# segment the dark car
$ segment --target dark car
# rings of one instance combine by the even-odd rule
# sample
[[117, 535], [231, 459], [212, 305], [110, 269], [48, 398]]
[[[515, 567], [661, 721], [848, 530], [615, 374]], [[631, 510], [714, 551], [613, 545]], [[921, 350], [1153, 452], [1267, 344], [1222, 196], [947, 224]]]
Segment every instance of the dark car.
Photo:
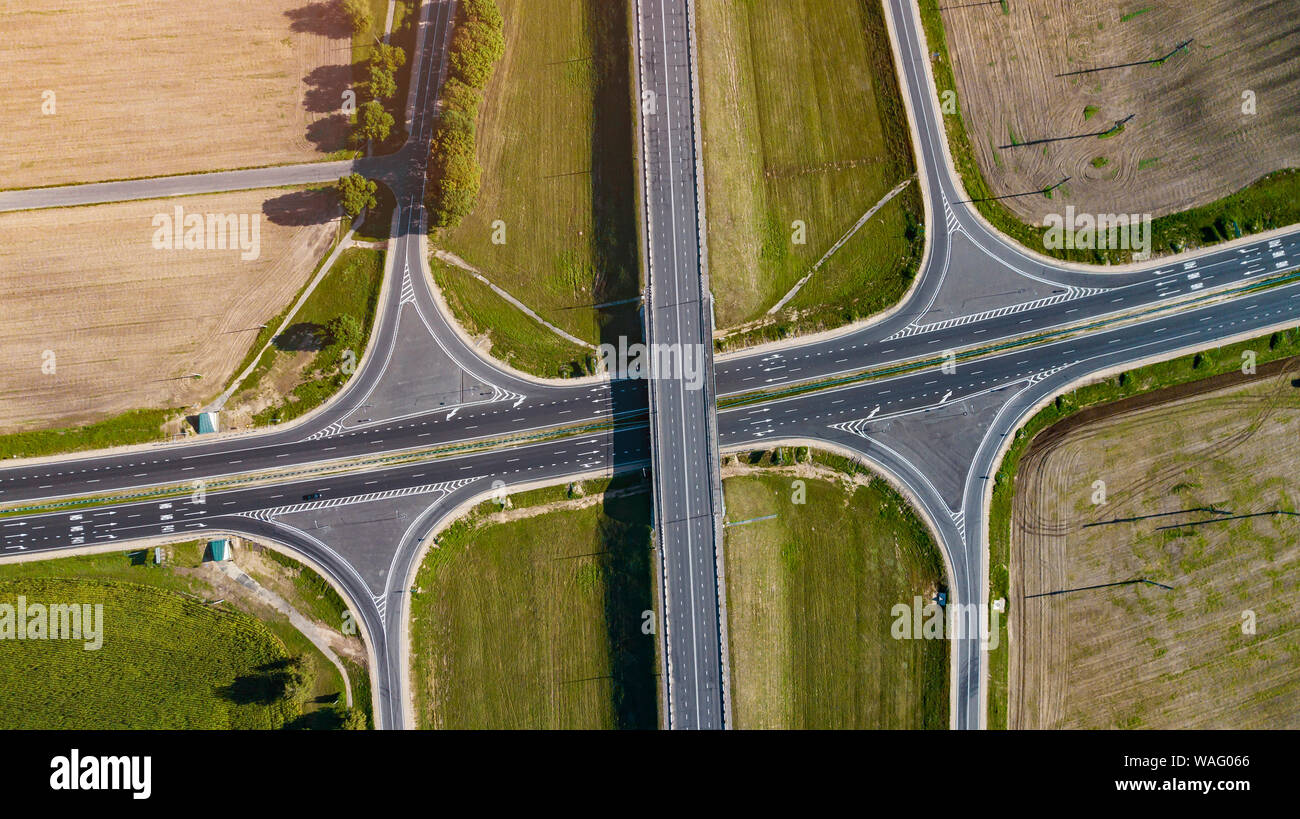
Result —
[[321, 496], [321, 492], [314, 492], [307, 494], [303, 495], [302, 498], [305, 501], [309, 501], [319, 499]]

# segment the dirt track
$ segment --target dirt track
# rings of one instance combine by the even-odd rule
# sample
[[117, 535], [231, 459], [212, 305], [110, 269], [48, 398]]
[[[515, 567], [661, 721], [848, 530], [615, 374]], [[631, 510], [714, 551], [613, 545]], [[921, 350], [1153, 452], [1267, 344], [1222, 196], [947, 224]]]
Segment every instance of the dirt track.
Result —
[[[332, 240], [337, 224], [333, 193], [278, 191], [247, 192], [0, 215], [0, 304], [5, 305], [0, 340], [0, 432], [63, 426], [102, 419], [131, 409], [182, 406], [209, 399], [220, 391], [248, 350], [259, 327], [285, 307], [307, 279]], [[245, 262], [238, 250], [161, 250], [153, 248], [155, 214], [172, 214], [178, 204], [188, 213], [241, 213], [260, 216], [260, 255]], [[42, 372], [47, 349], [53, 353], [54, 373]], [[200, 372], [202, 380], [185, 377]]]
[[[1170, 213], [1215, 200], [1278, 168], [1300, 166], [1300, 133], [1295, 117], [1300, 107], [1300, 25], [1293, 0], [1175, 2], [1171, 0], [1011, 0], [1007, 16], [997, 4], [948, 9], [942, 13], [963, 116], [978, 162], [995, 195], [1035, 191], [1071, 176], [1064, 197], [1026, 196], [1002, 201], [1018, 215], [1032, 223], [1071, 204], [1083, 212]], [[998, 145], [1103, 131], [1128, 115], [1135, 115], [1121, 134], [1104, 139], [1093, 137], [1003, 150]], [[1144, 65], [1059, 78], [1060, 73], [1160, 58], [1190, 38], [1188, 50], [1159, 65]], [[1242, 114], [1243, 91], [1254, 91], [1257, 114]], [[1096, 106], [1096, 114], [1085, 120], [1085, 107]], [[1100, 168], [1091, 164], [1096, 157], [1107, 160]]]
[[[1012, 520], [1010, 604], [1010, 728], [1171, 727], [1297, 727], [1300, 690], [1300, 615], [1294, 604], [1300, 579], [1300, 495], [1291, 474], [1300, 458], [1300, 364], [1293, 361], [1265, 378], [1196, 395], [1162, 396], [1170, 401], [1089, 419], [1038, 439], [1021, 462]], [[1243, 611], [1255, 612], [1258, 633], [1249, 636], [1240, 629]], [[1083, 587], [1141, 579], [1173, 588], [1142, 583], [1087, 590]], [[1106, 505], [1094, 505], [1097, 479], [1105, 482]]]
[[[343, 147], [345, 124], [336, 114], [350, 77], [351, 42], [347, 25], [332, 3], [321, 0], [188, 0], [184, 3], [161, 0], [6, 0], [0, 12], [0, 77], [0, 110], [5, 111], [5, 128], [0, 131], [0, 187], [16, 188], [310, 161]], [[42, 112], [47, 92], [53, 92], [54, 113]]]

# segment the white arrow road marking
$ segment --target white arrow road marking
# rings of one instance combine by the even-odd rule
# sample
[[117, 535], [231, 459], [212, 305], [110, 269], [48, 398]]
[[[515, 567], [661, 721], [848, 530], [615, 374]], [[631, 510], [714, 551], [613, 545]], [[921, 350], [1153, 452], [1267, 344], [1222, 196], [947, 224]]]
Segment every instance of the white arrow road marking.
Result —
[[945, 403], [948, 398], [952, 395], [952, 390], [948, 390], [940, 400], [939, 404], [941, 405]]
[[878, 404], [867, 417], [869, 419], [873, 417], [878, 413], [880, 409], [880, 407]]

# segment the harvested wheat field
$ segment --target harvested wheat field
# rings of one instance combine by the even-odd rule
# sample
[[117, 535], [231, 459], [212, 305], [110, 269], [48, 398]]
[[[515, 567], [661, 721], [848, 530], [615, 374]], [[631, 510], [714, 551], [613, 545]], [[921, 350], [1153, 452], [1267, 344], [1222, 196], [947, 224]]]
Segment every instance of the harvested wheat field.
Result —
[[[1011, 525], [1009, 699], [1009, 728], [1300, 728], [1300, 488], [1293, 477], [1300, 458], [1300, 365], [1293, 360], [1279, 373], [1239, 384], [1042, 433], [1021, 463]], [[1105, 505], [1096, 505], [1098, 483], [1104, 481]], [[1245, 633], [1246, 618], [1254, 615], [1254, 633]]]
[[[335, 236], [337, 207], [333, 192], [272, 190], [0, 214], [0, 304], [4, 305], [0, 340], [0, 432], [57, 427], [103, 419], [130, 409], [184, 406], [208, 400], [221, 390], [248, 351], [259, 326], [283, 310], [306, 282]], [[247, 239], [257, 218], [257, 257], [240, 249], [154, 249], [156, 215], [173, 217], [178, 206], [187, 214], [247, 215]]]
[[[1293, 0], [1200, 0], [1194, 3], [1161, 0], [1012, 0], [1005, 15], [998, 4], [946, 9], [942, 15], [964, 120], [977, 161], [994, 194], [1005, 195], [1040, 190], [1070, 176], [1061, 197], [1023, 196], [1002, 201], [1021, 218], [1034, 223], [1069, 204], [1085, 212], [1173, 213], [1216, 200], [1279, 168], [1300, 166], [1300, 131], [1295, 116], [1300, 107], [1300, 28]], [[1064, 77], [1057, 74], [1162, 58], [1190, 39], [1186, 48], [1162, 62]], [[1104, 132], [1131, 115], [1120, 134], [1024, 145], [1040, 139]], [[1253, 91], [1256, 114], [1243, 113], [1245, 91]]]
[[284, 0], [191, 0], [179, 3], [162, 0], [127, 0], [106, 6], [101, 0], [6, 0], [0, 12], [0, 76], [12, 79], [0, 84], [0, 109], [6, 112], [6, 128], [0, 131], [0, 188], [18, 188], [311, 161], [344, 147], [347, 123], [338, 112], [342, 92], [350, 81], [351, 38], [336, 1]]

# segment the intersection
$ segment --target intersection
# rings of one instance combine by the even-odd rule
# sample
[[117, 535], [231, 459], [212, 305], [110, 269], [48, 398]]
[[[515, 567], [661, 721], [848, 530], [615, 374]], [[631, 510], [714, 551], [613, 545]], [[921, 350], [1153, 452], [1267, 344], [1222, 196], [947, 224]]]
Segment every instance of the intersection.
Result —
[[[1016, 427], [1044, 402], [1091, 375], [1300, 323], [1300, 279], [1292, 279], [1300, 252], [1300, 230], [1290, 230], [1112, 272], [1065, 265], [1029, 253], [993, 231], [971, 207], [951, 169], [916, 10], [905, 0], [887, 3], [927, 211], [927, 250], [913, 290], [897, 310], [867, 326], [718, 357], [713, 366], [718, 412], [656, 392], [672, 385], [655, 381], [541, 381], [501, 368], [475, 351], [444, 316], [432, 288], [421, 203], [424, 166], [455, 3], [433, 0], [424, 4], [409, 143], [400, 153], [334, 166], [249, 171], [224, 182], [209, 175], [59, 189], [0, 194], [0, 208], [64, 204], [97, 196], [141, 198], [194, 190], [186, 185], [271, 186], [321, 173], [330, 180], [353, 168], [388, 182], [399, 204], [372, 344], [345, 389], [321, 410], [290, 426], [254, 434], [51, 459], [0, 468], [0, 506], [26, 507], [132, 488], [184, 484], [275, 470], [304, 472], [274, 483], [210, 492], [201, 504], [187, 500], [144, 500], [87, 508], [33, 510], [0, 517], [2, 554], [41, 553], [184, 534], [228, 532], [276, 541], [305, 556], [342, 588], [362, 624], [371, 653], [380, 728], [409, 727], [403, 652], [406, 593], [428, 535], [466, 503], [490, 494], [498, 480], [508, 488], [613, 471], [717, 472], [717, 454], [802, 441], [853, 451], [899, 483], [932, 526], [946, 559], [953, 602], [988, 603], [987, 499], [1000, 454]], [[670, 682], [671, 707], [691, 728], [723, 726], [725, 620], [718, 610], [717, 561], [691, 555], [684, 575], [713, 593], [689, 608], [712, 622], [664, 628], [674, 662], [691, 669], [691, 687]], [[983, 728], [987, 670], [976, 640], [953, 642], [951, 686], [954, 728]], [[666, 252], [663, 238], [652, 237], [652, 265], [678, 264], [667, 284], [700, 286], [693, 222], [679, 225], [680, 207], [664, 215], [692, 248]], [[449, 448], [442, 458], [316, 476], [308, 471], [347, 458], [380, 458], [431, 446]], [[702, 521], [688, 538], [711, 538], [715, 512], [698, 487], [680, 496], [685, 514], [658, 513], [657, 528], [677, 519]], [[641, 59], [646, 68], [682, 65], [682, 40], [643, 36]], [[659, 425], [716, 439], [711, 446], [657, 447]], [[688, 0], [644, 0], [640, 17], [687, 19]], [[875, 377], [860, 375], [963, 352], [950, 372], [937, 362]], [[666, 126], [677, 144], [698, 151], [688, 123]], [[449, 449], [469, 442], [499, 442], [462, 455]], [[680, 413], [671, 423], [651, 417], [650, 408]], [[585, 427], [579, 433], [553, 438], [548, 431]], [[680, 301], [654, 292], [650, 305]], [[648, 317], [652, 337], [665, 332]]]

